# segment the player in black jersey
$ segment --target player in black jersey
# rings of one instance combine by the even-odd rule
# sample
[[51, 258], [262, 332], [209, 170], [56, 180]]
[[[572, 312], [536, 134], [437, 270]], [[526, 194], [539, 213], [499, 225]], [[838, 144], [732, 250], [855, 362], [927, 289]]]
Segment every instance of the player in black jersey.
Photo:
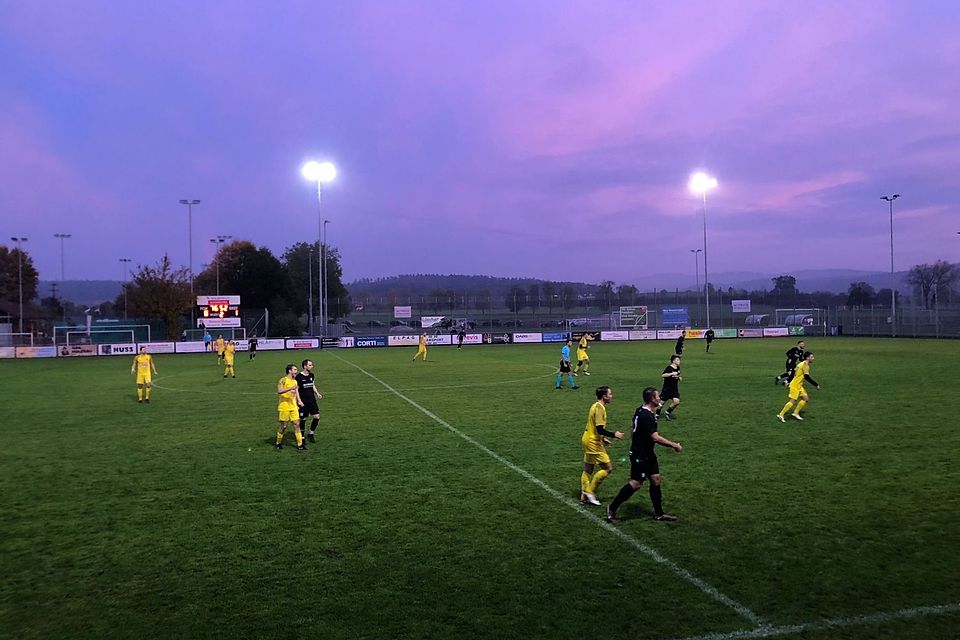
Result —
[[298, 392], [303, 403], [300, 409], [300, 417], [299, 424], [301, 432], [303, 432], [307, 416], [313, 416], [310, 428], [306, 435], [309, 442], [315, 443], [315, 432], [320, 418], [318, 405], [317, 401], [323, 398], [315, 386], [315, 377], [313, 371], [313, 362], [308, 359], [302, 361], [302, 371], [295, 376], [298, 387]]
[[682, 331], [680, 335], [677, 339], [675, 346], [675, 354], [678, 356], [682, 356], [684, 347], [685, 339], [685, 335]]
[[796, 345], [786, 352], [785, 372], [775, 377], [775, 384], [782, 384], [786, 387], [792, 379], [798, 362], [801, 360], [805, 351], [805, 340], [799, 340]]
[[[682, 379], [680, 372], [680, 355], [671, 356], [670, 363], [664, 370], [662, 374], [663, 381], [662, 388], [660, 392], [661, 406], [656, 409], [656, 415], [658, 418], [663, 415], [669, 420], [673, 420], [673, 412], [680, 405], [679, 383]], [[667, 404], [666, 413], [662, 415], [663, 404]]]
[[664, 512], [662, 506], [661, 476], [655, 451], [655, 444], [672, 448], [678, 453], [682, 452], [682, 444], [673, 442], [661, 436], [658, 431], [658, 422], [653, 412], [660, 404], [659, 392], [654, 387], [648, 387], [643, 390], [643, 405], [636, 410], [633, 420], [630, 453], [631, 469], [629, 482], [622, 487], [616, 497], [607, 507], [607, 519], [612, 522], [617, 522], [617, 509], [636, 492], [645, 480], [650, 479], [649, 492], [657, 521], [677, 521], [676, 516]]
[[249, 360], [255, 360], [257, 354], [257, 350], [258, 342], [255, 332], [248, 340], [248, 348]]
[[706, 352], [710, 354], [710, 349], [713, 342], [715, 338], [715, 333], [712, 328], [708, 328], [704, 335], [706, 342]]

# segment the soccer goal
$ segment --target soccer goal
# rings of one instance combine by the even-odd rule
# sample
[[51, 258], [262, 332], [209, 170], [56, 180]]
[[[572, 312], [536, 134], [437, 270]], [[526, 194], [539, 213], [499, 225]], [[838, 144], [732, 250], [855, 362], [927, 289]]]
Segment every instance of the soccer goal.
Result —
[[34, 337], [32, 333], [22, 332], [5, 332], [0, 334], [0, 346], [10, 347], [21, 346], [34, 346]]
[[85, 330], [69, 330], [65, 332], [65, 343], [68, 347], [72, 344], [107, 344], [111, 343], [128, 344], [132, 344], [136, 343], [135, 330], [129, 329], [91, 330], [89, 333]]

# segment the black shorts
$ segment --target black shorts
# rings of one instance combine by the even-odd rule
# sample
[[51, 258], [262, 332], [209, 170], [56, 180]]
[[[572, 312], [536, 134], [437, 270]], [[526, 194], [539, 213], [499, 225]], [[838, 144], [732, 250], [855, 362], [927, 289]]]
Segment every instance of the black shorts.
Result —
[[680, 395], [678, 390], [672, 390], [662, 389], [660, 395], [661, 400], [680, 399]]
[[640, 482], [660, 473], [657, 456], [653, 455], [652, 457], [644, 458], [635, 458], [631, 456], [631, 468], [630, 477], [632, 480]]
[[252, 352], [256, 352], [257, 348], [257, 345], [255, 344], [251, 344], [248, 349], [248, 350]]
[[305, 417], [319, 414], [319, 410], [316, 403], [304, 403], [305, 406], [299, 407], [299, 412], [301, 419], [305, 418]]
[[559, 366], [559, 373], [570, 373], [571, 371], [570, 363], [561, 359]]

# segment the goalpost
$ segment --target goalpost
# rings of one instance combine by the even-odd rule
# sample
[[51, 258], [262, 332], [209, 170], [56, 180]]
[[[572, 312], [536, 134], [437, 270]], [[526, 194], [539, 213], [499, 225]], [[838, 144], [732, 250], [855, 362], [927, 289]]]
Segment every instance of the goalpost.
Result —
[[[93, 335], [102, 336], [109, 334], [120, 334], [124, 337], [116, 340], [98, 340], [98, 342], [112, 342], [121, 343], [129, 341], [131, 343], [139, 342], [136, 337], [139, 329], [141, 335], [145, 328], [146, 338], [145, 342], [151, 342], [151, 328], [149, 324], [127, 324], [118, 327], [94, 326], [88, 329], [85, 325], [65, 326], [55, 326], [53, 336], [54, 344], [61, 344], [58, 340], [58, 332], [63, 332], [64, 334], [77, 335], [83, 334], [89, 336], [94, 343]], [[65, 344], [70, 344], [69, 339]], [[130, 336], [128, 341], [126, 335]]]
[[[89, 333], [85, 330], [68, 330], [65, 334], [65, 345], [71, 346], [71, 336], [82, 336], [81, 340], [74, 340], [73, 344], [112, 343], [136, 343], [135, 331], [132, 329], [112, 329], [104, 331], [91, 330]], [[120, 334], [123, 339], [114, 339], [94, 341], [92, 336], [103, 336], [109, 334]]]
[[[34, 337], [32, 333], [24, 332], [6, 332], [4, 333], [0, 333], [0, 346], [14, 347], [15, 346], [34, 346]], [[25, 344], [29, 341], [29, 345]]]

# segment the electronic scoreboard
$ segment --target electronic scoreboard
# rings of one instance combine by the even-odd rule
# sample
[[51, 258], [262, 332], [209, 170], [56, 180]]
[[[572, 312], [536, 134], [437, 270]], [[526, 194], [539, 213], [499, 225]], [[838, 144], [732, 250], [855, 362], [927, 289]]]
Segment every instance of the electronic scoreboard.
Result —
[[212, 295], [210, 296], [197, 296], [197, 303], [199, 310], [197, 321], [198, 327], [202, 326], [208, 328], [225, 328], [241, 326], [240, 307], [240, 295]]

